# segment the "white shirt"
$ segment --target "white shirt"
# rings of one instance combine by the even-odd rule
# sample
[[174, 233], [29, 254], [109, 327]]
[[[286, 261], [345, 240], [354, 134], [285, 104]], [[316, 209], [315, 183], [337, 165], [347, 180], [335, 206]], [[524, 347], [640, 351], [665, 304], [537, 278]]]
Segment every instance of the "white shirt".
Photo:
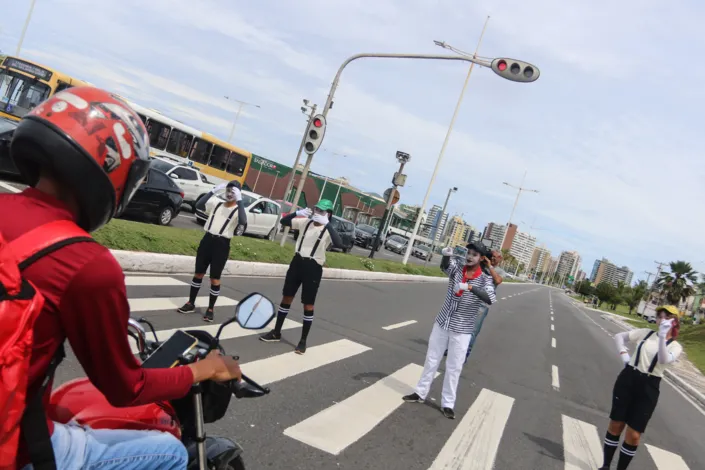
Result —
[[[333, 243], [329, 233], [326, 231], [323, 235], [319, 244], [313, 256], [310, 255], [322, 231], [324, 231], [326, 226], [317, 226], [312, 223], [306, 231], [306, 227], [311, 220], [307, 218], [295, 218], [291, 221], [292, 229], [299, 231], [299, 237], [296, 243], [296, 252], [305, 258], [313, 258], [321, 267], [325, 264], [327, 248]], [[304, 237], [304, 230], [306, 233]]]
[[[207, 232], [217, 236], [221, 236], [229, 239], [233, 237], [235, 229], [238, 224], [238, 205], [236, 204], [231, 207], [227, 207], [219, 198], [213, 196], [206, 202], [206, 213], [210, 214], [204, 228]], [[220, 204], [217, 210], [214, 209]]]
[[[645, 341], [639, 352], [637, 352], [642, 340], [653, 330], [647, 328], [635, 329], [625, 333], [628, 337], [629, 342], [634, 343], [635, 347], [634, 352], [628, 364], [644, 373], [648, 373], [649, 369], [654, 358], [657, 358], [659, 346], [659, 339], [656, 331]], [[681, 345], [676, 341], [672, 341], [667, 347], [667, 351], [670, 356], [671, 362], [677, 360], [683, 349]], [[662, 377], [667, 364], [662, 364], [657, 359], [655, 368], [650, 374], [655, 376]]]

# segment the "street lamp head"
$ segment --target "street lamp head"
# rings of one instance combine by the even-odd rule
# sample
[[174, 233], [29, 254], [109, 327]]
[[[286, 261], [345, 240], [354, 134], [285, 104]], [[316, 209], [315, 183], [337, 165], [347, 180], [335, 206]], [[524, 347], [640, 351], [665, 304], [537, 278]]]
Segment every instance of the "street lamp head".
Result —
[[437, 46], [445, 48], [447, 48], [447, 44], [443, 41], [434, 40], [434, 44]]
[[309, 100], [307, 99], [303, 99], [303, 102], [305, 106], [308, 106], [309, 104]]
[[453, 192], [457, 192], [458, 188], [457, 187], [453, 187], [452, 190]]

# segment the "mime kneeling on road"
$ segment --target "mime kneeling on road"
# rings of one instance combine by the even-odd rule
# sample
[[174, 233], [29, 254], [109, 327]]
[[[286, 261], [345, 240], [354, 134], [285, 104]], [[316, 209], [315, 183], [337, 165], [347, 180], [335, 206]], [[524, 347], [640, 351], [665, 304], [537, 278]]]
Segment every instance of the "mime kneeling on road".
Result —
[[447, 348], [448, 354], [442, 394], [442, 413], [449, 419], [455, 419], [454, 407], [459, 379], [462, 368], [475, 327], [479, 311], [484, 304], [493, 304], [496, 300], [493, 278], [482, 271], [480, 260], [489, 254], [483, 245], [478, 242], [467, 245], [468, 251], [464, 264], [462, 258], [451, 258], [452, 250], [447, 248], [442, 253], [441, 269], [449, 276], [448, 290], [440, 312], [437, 316], [430, 336], [424, 368], [414, 393], [403, 397], [406, 402], [424, 402], [428, 394], [434, 377]]

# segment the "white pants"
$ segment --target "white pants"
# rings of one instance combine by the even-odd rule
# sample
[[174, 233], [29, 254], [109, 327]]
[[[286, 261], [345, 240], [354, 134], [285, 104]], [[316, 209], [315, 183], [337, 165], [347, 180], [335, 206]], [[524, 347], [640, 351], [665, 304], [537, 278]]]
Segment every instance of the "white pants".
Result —
[[426, 399], [435, 375], [447, 348], [448, 354], [446, 361], [446, 370], [443, 384], [442, 397], [442, 408], [454, 408], [459, 378], [472, 335], [456, 333], [443, 329], [435, 321], [429, 340], [428, 349], [423, 372], [415, 391], [422, 399]]

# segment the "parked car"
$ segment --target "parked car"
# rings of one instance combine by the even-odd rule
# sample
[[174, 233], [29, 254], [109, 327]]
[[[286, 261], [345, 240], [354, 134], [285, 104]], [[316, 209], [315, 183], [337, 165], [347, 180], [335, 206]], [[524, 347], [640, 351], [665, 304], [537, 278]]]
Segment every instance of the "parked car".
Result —
[[[330, 222], [332, 228], [336, 230], [342, 240], [344, 248], [341, 250], [345, 253], [349, 253], [351, 251], [354, 244], [355, 236], [355, 226], [352, 222], [337, 216], [333, 216]], [[329, 251], [333, 250], [332, 246], [331, 244]]]
[[384, 245], [387, 250], [400, 254], [404, 254], [407, 248], [409, 240], [401, 235], [392, 235], [385, 241]]
[[[242, 235], [244, 234], [262, 236], [272, 241], [277, 233], [277, 228], [281, 213], [281, 208], [279, 204], [272, 200], [252, 192], [248, 191], [242, 191], [243, 204], [247, 212], [247, 223], [245, 226], [239, 225], [236, 231], [236, 235]], [[195, 205], [196, 222], [201, 225], [205, 225], [208, 217], [205, 211], [207, 202], [212, 197], [217, 197], [220, 201], [225, 202], [224, 195], [225, 189], [221, 189], [213, 195], [208, 194], [200, 198]]]
[[5, 178], [14, 180], [19, 182], [20, 175], [18, 170], [10, 157], [9, 150], [10, 141], [18, 123], [12, 120], [4, 118], [0, 118], [0, 174]]
[[177, 216], [182, 206], [184, 194], [183, 190], [169, 177], [163, 172], [154, 168], [150, 168], [147, 175], [146, 179], [137, 190], [125, 211], [124, 215], [143, 219], [147, 219], [161, 225], [169, 225], [175, 216]]
[[162, 157], [151, 157], [151, 164], [152, 167], [162, 171], [175, 180], [176, 184], [185, 192], [184, 201], [193, 207], [200, 197], [212, 190], [215, 184], [209, 181], [206, 177], [198, 168], [176, 162], [177, 161]]
[[429, 246], [423, 245], [415, 245], [412, 251], [413, 256], [425, 260], [431, 261], [433, 257]]
[[[367, 249], [370, 248], [376, 237], [378, 230], [377, 228], [366, 224], [358, 224], [355, 229], [355, 244]], [[380, 246], [376, 246], [376, 251], [379, 251]]]

